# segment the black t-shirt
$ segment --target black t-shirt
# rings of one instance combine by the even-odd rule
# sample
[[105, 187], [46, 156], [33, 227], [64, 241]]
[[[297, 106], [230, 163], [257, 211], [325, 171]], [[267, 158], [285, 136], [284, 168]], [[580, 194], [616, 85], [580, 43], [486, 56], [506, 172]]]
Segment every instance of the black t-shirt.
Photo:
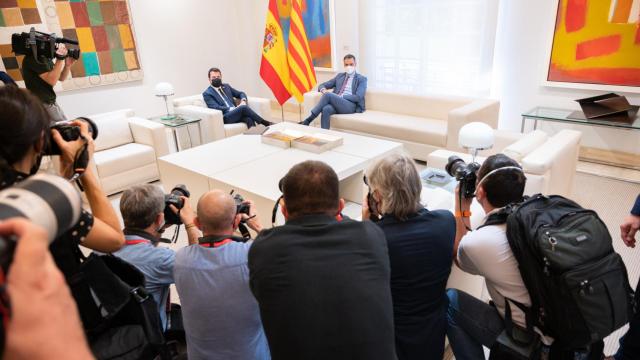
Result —
[[22, 65], [22, 72], [26, 88], [32, 92], [36, 96], [45, 104], [52, 104], [56, 102], [56, 95], [52, 86], [40, 77], [41, 74], [51, 71], [54, 66], [52, 59], [41, 58], [39, 64], [31, 54], [24, 57]]
[[376, 224], [384, 231], [388, 247], [391, 269], [391, 289], [393, 300], [395, 333], [398, 359], [402, 360], [417, 359], [441, 359], [443, 355], [447, 323], [446, 314], [448, 303], [446, 292], [446, 285], [450, 274], [453, 258], [453, 247], [456, 230], [455, 218], [451, 212], [442, 210], [432, 211], [422, 209], [404, 221], [400, 221], [389, 214]]
[[339, 360], [395, 360], [391, 291], [389, 285], [390, 268], [385, 239], [382, 230], [371, 222], [341, 221], [326, 215], [312, 215], [288, 221], [286, 225], [263, 231], [255, 241], [249, 252], [248, 261], [251, 289], [259, 304], [262, 322], [269, 343], [272, 359]]

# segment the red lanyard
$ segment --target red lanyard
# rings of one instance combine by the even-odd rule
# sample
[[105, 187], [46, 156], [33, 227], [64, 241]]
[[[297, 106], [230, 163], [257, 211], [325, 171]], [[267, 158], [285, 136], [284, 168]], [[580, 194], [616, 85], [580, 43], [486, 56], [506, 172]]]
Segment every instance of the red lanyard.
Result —
[[150, 243], [150, 241], [148, 240], [143, 239], [140, 239], [136, 240], [126, 240], [125, 243], [127, 245], [134, 245], [142, 243]]
[[[225, 239], [225, 240], [218, 242], [213, 243], [213, 248], [216, 248], [224, 245], [233, 241], [232, 239]], [[208, 248], [212, 247], [211, 244], [212, 243], [201, 243], [200, 246]]]

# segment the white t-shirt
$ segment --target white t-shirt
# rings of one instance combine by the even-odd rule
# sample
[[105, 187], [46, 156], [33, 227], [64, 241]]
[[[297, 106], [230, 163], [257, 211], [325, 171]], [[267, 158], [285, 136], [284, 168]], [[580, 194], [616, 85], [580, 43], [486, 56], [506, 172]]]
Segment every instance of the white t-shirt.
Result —
[[[531, 300], [518, 268], [518, 263], [509, 245], [506, 233], [506, 224], [486, 226], [474, 231], [468, 232], [460, 241], [457, 257], [459, 265], [462, 270], [471, 274], [483, 276], [491, 298], [495, 304], [503, 319], [505, 314], [505, 296], [526, 306], [531, 306]], [[510, 306], [514, 323], [522, 327], [526, 327], [525, 314], [511, 302]], [[542, 342], [552, 344], [552, 338], [545, 337]], [[491, 211], [487, 216], [499, 210]]]

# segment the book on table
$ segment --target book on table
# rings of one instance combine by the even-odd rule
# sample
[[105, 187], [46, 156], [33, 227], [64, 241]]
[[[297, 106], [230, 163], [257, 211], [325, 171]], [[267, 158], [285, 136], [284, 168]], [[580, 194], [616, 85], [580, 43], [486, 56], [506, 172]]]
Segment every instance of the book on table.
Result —
[[294, 139], [291, 143], [291, 147], [306, 151], [317, 153], [321, 153], [339, 146], [343, 144], [343, 138], [338, 136], [321, 133], [316, 133], [312, 134], [308, 134], [302, 137]]
[[299, 131], [288, 129], [284, 129], [286, 130], [273, 131], [266, 133], [261, 136], [262, 143], [263, 143], [284, 148], [288, 148], [291, 147], [291, 142], [296, 139], [305, 136], [305, 133]]

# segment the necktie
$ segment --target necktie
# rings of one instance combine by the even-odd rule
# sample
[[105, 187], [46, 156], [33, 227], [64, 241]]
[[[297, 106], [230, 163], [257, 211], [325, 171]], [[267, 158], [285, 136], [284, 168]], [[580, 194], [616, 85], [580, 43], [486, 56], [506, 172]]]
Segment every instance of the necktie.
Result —
[[346, 76], [343, 84], [339, 92], [338, 91], [338, 95], [342, 95], [345, 90], [348, 83], [349, 77], [350, 76]]
[[227, 107], [231, 107], [231, 106], [228, 100], [226, 95], [225, 94], [222, 89], [222, 87], [221, 87], [219, 88], [218, 89], [220, 94], [223, 100], [227, 106]]

